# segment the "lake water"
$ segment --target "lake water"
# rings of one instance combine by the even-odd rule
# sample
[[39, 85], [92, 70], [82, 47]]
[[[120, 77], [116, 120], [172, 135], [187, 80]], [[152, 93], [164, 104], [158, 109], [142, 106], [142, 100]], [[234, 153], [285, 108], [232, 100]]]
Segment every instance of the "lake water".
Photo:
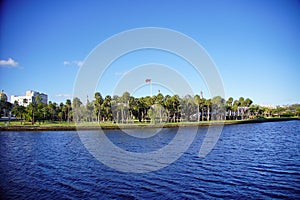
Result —
[[[285, 198], [300, 199], [300, 121], [295, 121], [252, 124], [231, 125], [225, 126], [220, 138], [212, 151], [204, 158], [198, 158], [199, 150], [207, 129], [206, 127], [200, 128], [192, 144], [178, 160], [166, 167], [157, 171], [145, 173], [130, 173], [120, 172], [101, 163], [90, 154], [83, 145], [76, 131], [34, 132], [0, 132], [0, 150], [1, 154], [0, 169], [0, 187], [1, 199], [141, 199], [213, 199], [217, 198], [244, 199], [280, 199]], [[124, 149], [134, 152], [142, 152], [153, 151], [167, 144], [174, 136], [176, 129], [165, 129], [160, 133], [150, 138], [128, 139], [127, 135], [115, 130], [106, 132], [111, 141]], [[184, 130], [188, 135], [192, 128], [185, 128]], [[87, 132], [93, 135], [93, 131]]]

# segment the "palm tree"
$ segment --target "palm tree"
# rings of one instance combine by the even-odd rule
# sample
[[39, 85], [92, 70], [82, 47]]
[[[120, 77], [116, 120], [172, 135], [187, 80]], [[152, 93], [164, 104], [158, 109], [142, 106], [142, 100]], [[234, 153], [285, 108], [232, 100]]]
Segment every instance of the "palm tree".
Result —
[[26, 108], [27, 110], [28, 116], [30, 119], [33, 126], [35, 122], [34, 116], [35, 110], [35, 104], [33, 103], [29, 103], [29, 104]]
[[251, 105], [253, 102], [251, 99], [247, 98], [246, 98], [244, 102], [245, 106], [246, 108], [247, 106], [247, 118], [249, 118], [250, 114], [250, 109], [249, 109]]
[[130, 115], [129, 116], [128, 110], [129, 112], [129, 107], [130, 93], [126, 91], [127, 92], [124, 92], [121, 98], [121, 102], [120, 102], [122, 106], [122, 124], [124, 120], [124, 118], [126, 119], [126, 123], [128, 123]]
[[[181, 116], [180, 118], [181, 120], [183, 115], [184, 117], [184, 119], [188, 121], [192, 120], [190, 118], [192, 114], [192, 113], [196, 112], [194, 111], [196, 104], [194, 98], [190, 95], [186, 95], [181, 101], [180, 105], [181, 107], [180, 112], [181, 110], [180, 114]], [[183, 113], [184, 115], [181, 114]]]
[[102, 106], [104, 107], [102, 107], [104, 111], [105, 118], [107, 121], [112, 119], [112, 112], [111, 105], [112, 99], [110, 95], [107, 95], [104, 99]]
[[43, 117], [43, 124], [44, 122], [48, 117], [48, 112], [49, 114], [48, 107], [47, 106], [43, 104], [41, 110]]
[[[201, 99], [199, 95], [195, 95], [194, 97], [194, 101], [197, 107], [197, 122], [201, 121], [200, 120], [200, 103]], [[202, 115], [204, 114], [202, 113], [201, 113]]]
[[40, 104], [41, 100], [41, 96], [39, 95], [37, 95], [33, 100], [27, 107], [29, 111], [31, 119], [32, 125], [34, 125], [35, 121], [35, 115], [36, 113], [34, 112], [39, 111], [38, 109], [38, 105]]
[[162, 117], [163, 113], [162, 112], [162, 108], [164, 104], [164, 97], [160, 92], [155, 98], [155, 102], [159, 107], [159, 111], [160, 123], [162, 123]]
[[59, 114], [60, 116], [60, 121], [62, 122], [66, 117], [66, 113], [67, 109], [62, 102], [61, 102], [59, 106], [59, 110], [61, 114]]
[[174, 123], [175, 121], [179, 121], [179, 114], [180, 102], [179, 104], [180, 100], [180, 99], [178, 95], [173, 95], [171, 98], [172, 103], [173, 119]]
[[54, 102], [53, 104], [50, 100], [48, 104], [48, 108], [50, 115], [51, 122], [52, 121], [54, 121], [56, 114], [56, 105], [58, 105]]
[[94, 103], [97, 117], [97, 122], [100, 123], [101, 119], [101, 107], [103, 103], [104, 100], [103, 99], [101, 94], [99, 93], [101, 92], [96, 92], [94, 96], [95, 99]]
[[211, 104], [211, 99], [207, 99], [205, 102], [205, 105], [207, 109], [207, 121], [210, 121], [210, 113], [212, 102]]
[[230, 119], [231, 121], [232, 117], [232, 112], [233, 106], [232, 108], [233, 98], [231, 97], [230, 96], [226, 102], [226, 110], [228, 114], [228, 119]]
[[233, 103], [233, 109], [235, 113], [234, 112], [235, 116], [235, 120], [236, 118], [237, 120], [240, 115], [239, 110], [240, 102], [237, 100], [236, 99]]
[[127, 94], [125, 94], [124, 98], [122, 95], [120, 98], [118, 95], [114, 95], [112, 101], [113, 115], [114, 121], [115, 119], [118, 123], [121, 122], [119, 123], [124, 123], [125, 119], [125, 114], [126, 104], [123, 100], [123, 97], [125, 100], [126, 102]]
[[66, 100], [67, 114], [67, 120], [69, 124], [70, 122], [70, 114], [71, 104], [71, 100], [69, 99]]
[[151, 117], [149, 116], [148, 115], [148, 111], [151, 107], [152, 106], [154, 105], [154, 99], [150, 96], [145, 96], [147, 97], [143, 98], [144, 108], [144, 117]]
[[78, 97], [75, 97], [73, 100], [73, 106], [74, 116], [73, 116], [76, 123], [78, 123], [80, 118], [79, 111], [80, 106], [81, 108], [82, 103]]
[[12, 113], [17, 117], [20, 119], [20, 120], [21, 125], [23, 120], [23, 116], [25, 113], [25, 108], [24, 106], [20, 106], [16, 100], [13, 105]]
[[249, 109], [250, 112], [250, 116], [254, 115], [257, 119], [258, 116], [260, 111], [260, 107], [257, 105], [251, 105]]
[[132, 119], [132, 122], [134, 122], [133, 120], [136, 119], [138, 119], [139, 115], [138, 99], [132, 96], [130, 96], [129, 101], [129, 111]]
[[172, 100], [170, 95], [166, 95], [164, 99], [164, 106], [166, 110], [167, 116], [167, 121], [168, 121], [172, 120], [169, 118], [171, 118], [172, 106], [173, 105]]
[[144, 97], [140, 97], [139, 99], [138, 97], [137, 103], [138, 109], [139, 107], [138, 116], [139, 122], [144, 122], [145, 116], [145, 108], [146, 110], [145, 106], [146, 108], [145, 104]]
[[239, 101], [240, 108], [241, 107], [243, 107], [238, 110], [241, 111], [241, 116], [243, 120], [244, 118], [244, 113], [245, 103], [245, 99], [242, 97], [240, 97], [238, 101]]
[[91, 102], [87, 101], [86, 105], [87, 117], [87, 121], [89, 122], [93, 121], [93, 116], [92, 116], [94, 108], [94, 106], [93, 102]]
[[205, 117], [204, 112], [204, 111], [206, 100], [206, 99], [202, 97], [203, 98], [200, 98], [199, 106], [201, 110], [201, 121], [204, 121], [204, 115]]
[[24, 98], [23, 101], [23, 105], [26, 105], [28, 103], [28, 99]]

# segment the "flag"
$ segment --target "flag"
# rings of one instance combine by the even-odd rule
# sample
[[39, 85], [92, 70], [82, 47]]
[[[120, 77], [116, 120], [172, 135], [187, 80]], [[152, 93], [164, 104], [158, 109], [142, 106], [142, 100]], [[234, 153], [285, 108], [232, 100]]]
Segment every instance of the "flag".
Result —
[[145, 82], [147, 83], [151, 83], [151, 79], [146, 79]]

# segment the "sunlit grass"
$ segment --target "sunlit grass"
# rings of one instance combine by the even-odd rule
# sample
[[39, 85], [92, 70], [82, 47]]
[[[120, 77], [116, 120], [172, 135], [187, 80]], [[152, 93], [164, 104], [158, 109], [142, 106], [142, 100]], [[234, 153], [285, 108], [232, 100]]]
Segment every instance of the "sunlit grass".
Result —
[[[226, 124], [236, 124], [240, 123], [268, 121], [274, 120], [278, 119], [278, 120], [287, 118], [283, 118], [274, 117], [272, 118], [261, 118], [255, 119], [233, 120], [225, 120], [203, 121], [198, 121], [200, 122], [195, 121], [191, 122], [186, 121], [176, 122], [166, 122], [158, 123], [160, 122], [152, 123], [148, 121], [149, 122], [140, 122], [136, 120], [136, 121], [129, 123], [125, 123], [103, 122], [84, 122], [76, 123], [72, 121], [71, 122], [59, 121], [52, 121], [36, 122], [33, 126], [31, 122], [19, 121], [0, 121], [0, 127], [32, 127], [30, 126], [37, 127], [73, 127], [77, 126], [82, 127], [98, 127], [96, 126], [105, 127], [117, 127], [121, 126], [124, 127], [128, 126], [129, 127], [160, 126], [166, 126], [195, 125], [195, 126], [200, 125]], [[294, 118], [288, 118], [288, 119], [298, 119], [300, 119], [296, 117]]]

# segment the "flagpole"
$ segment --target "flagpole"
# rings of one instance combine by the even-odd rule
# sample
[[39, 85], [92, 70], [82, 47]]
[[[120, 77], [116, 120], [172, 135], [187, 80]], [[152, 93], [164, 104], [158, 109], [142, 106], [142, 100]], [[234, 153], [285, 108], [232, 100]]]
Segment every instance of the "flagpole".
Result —
[[145, 81], [147, 85], [149, 82], [150, 86], [150, 95], [152, 98], [152, 80], [150, 79], [146, 79]]

